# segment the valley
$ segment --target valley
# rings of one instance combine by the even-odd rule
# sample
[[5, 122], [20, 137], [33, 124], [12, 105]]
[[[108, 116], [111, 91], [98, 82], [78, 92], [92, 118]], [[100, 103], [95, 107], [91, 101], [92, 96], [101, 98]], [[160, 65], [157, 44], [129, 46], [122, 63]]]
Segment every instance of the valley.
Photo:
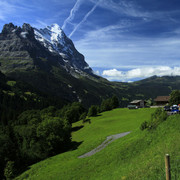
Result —
[[[72, 41], [56, 23], [43, 29], [33, 28], [30, 24], [24, 23], [21, 28], [10, 23], [4, 25], [2, 32], [0, 34], [0, 148], [0, 178], [12, 179], [14, 178], [19, 180], [26, 179], [42, 180], [47, 179], [61, 179], [65, 180], [76, 179], [122, 179], [141, 179], [146, 180], [150, 179], [155, 180], [164, 178], [164, 169], [163, 158], [166, 153], [172, 154], [172, 164], [175, 168], [179, 167], [179, 146], [178, 142], [179, 132], [179, 115], [174, 115], [167, 118], [161, 109], [148, 108], [132, 109], [128, 109], [127, 106], [131, 101], [140, 99], [148, 102], [148, 107], [155, 104], [154, 99], [158, 96], [169, 96], [175, 89], [179, 95], [180, 83], [180, 76], [153, 76], [142, 80], [129, 83], [125, 82], [113, 82], [95, 74], [91, 68], [87, 63], [84, 56], [77, 51]], [[172, 177], [179, 176], [179, 173], [172, 169]], [[83, 155], [89, 152], [91, 156], [84, 157]], [[179, 96], [174, 98], [179, 102]], [[173, 162], [177, 160], [177, 165]]]

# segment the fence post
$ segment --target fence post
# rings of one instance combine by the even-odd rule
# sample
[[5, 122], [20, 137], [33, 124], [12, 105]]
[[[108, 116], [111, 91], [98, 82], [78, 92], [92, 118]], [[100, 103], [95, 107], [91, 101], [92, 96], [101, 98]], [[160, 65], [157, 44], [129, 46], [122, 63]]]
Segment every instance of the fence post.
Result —
[[170, 165], [170, 156], [171, 155], [167, 154], [165, 156], [165, 164], [166, 176], [166, 180], [171, 180], [171, 176]]

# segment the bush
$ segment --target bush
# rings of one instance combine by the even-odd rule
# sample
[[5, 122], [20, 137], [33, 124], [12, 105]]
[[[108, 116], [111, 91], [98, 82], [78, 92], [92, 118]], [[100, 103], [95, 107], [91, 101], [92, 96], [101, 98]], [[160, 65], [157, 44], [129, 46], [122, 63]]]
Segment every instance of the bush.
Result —
[[141, 124], [140, 129], [143, 130], [145, 129], [148, 128], [148, 123], [149, 122], [145, 121]]
[[146, 129], [151, 130], [149, 129], [154, 129], [162, 122], [166, 120], [168, 116], [166, 112], [161, 108], [157, 108], [154, 113], [151, 114], [151, 120], [148, 122], [146, 122], [146, 121], [141, 124], [140, 129], [142, 130]]

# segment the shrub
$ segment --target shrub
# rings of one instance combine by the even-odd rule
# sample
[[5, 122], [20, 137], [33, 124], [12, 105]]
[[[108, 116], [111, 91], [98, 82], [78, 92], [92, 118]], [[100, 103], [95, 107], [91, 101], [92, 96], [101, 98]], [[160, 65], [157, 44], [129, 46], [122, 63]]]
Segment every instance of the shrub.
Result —
[[142, 130], [146, 129], [151, 130], [149, 129], [154, 129], [162, 122], [166, 120], [168, 116], [166, 112], [165, 111], [164, 112], [162, 108], [157, 108], [154, 113], [151, 114], [151, 120], [148, 122], [146, 122], [146, 121], [141, 124], [140, 129]]
[[140, 129], [143, 130], [145, 129], [148, 128], [148, 123], [149, 122], [145, 121], [141, 124]]

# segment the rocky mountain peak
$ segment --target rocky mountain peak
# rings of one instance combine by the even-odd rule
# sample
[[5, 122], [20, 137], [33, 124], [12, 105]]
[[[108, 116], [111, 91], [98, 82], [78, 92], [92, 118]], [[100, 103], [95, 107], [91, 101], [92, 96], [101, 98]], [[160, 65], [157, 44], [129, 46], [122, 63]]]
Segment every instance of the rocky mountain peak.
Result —
[[7, 36], [8, 38], [12, 39], [18, 36], [18, 37], [23, 38], [35, 39], [34, 38], [34, 30], [31, 26], [30, 24], [24, 23], [22, 27], [23, 28], [14, 25], [13, 23], [8, 23], [10, 24], [5, 24], [2, 31], [3, 36]]
[[5, 34], [12, 32], [14, 29], [17, 29], [17, 26], [13, 26], [15, 25], [12, 23], [8, 23], [10, 24], [5, 24], [3, 27], [2, 33]]
[[24, 31], [24, 35], [25, 34], [30, 37], [33, 37], [34, 39], [34, 30], [31, 26], [30, 24], [24, 23], [22, 27], [22, 33], [21, 31], [22, 35]]
[[[17, 60], [20, 56], [24, 60], [23, 55], [26, 51], [26, 56], [29, 60], [29, 62], [34, 63], [43, 64], [39, 62], [43, 58], [47, 59], [50, 64], [53, 63], [60, 65], [62, 67], [69, 73], [75, 77], [94, 75], [92, 70], [86, 62], [83, 55], [77, 51], [71, 39], [69, 39], [58, 24], [53, 24], [42, 29], [33, 28], [30, 24], [24, 23], [21, 28], [11, 23], [4, 25], [2, 33], [0, 33], [0, 39], [2, 41], [0, 45], [0, 49], [3, 53], [0, 56], [0, 58], [6, 56], [16, 60], [10, 61], [12, 64], [11, 68], [13, 71], [14, 62], [18, 63], [17, 67], [20, 67], [19, 63], [23, 69], [24, 64], [20, 61]], [[50, 69], [49, 65], [46, 63], [46, 69]], [[34, 60], [32, 62], [30, 58]]]
[[10, 24], [5, 24], [3, 27], [2, 33], [3, 35], [10, 34], [16, 31], [18, 27], [13, 24], [14, 23], [8, 23]]
[[77, 51], [71, 39], [69, 39], [57, 23], [47, 27], [43, 29], [40, 29], [34, 28], [35, 38], [45, 47], [51, 52], [57, 54], [61, 56], [65, 64], [64, 68], [72, 74], [75, 74], [72, 72], [83, 74], [83, 72], [93, 75], [93, 71], [85, 61], [83, 55]]
[[54, 36], [54, 37], [57, 41], [61, 38], [65, 38], [66, 36], [64, 32], [58, 24], [51, 24], [53, 25], [49, 26], [48, 27]]

